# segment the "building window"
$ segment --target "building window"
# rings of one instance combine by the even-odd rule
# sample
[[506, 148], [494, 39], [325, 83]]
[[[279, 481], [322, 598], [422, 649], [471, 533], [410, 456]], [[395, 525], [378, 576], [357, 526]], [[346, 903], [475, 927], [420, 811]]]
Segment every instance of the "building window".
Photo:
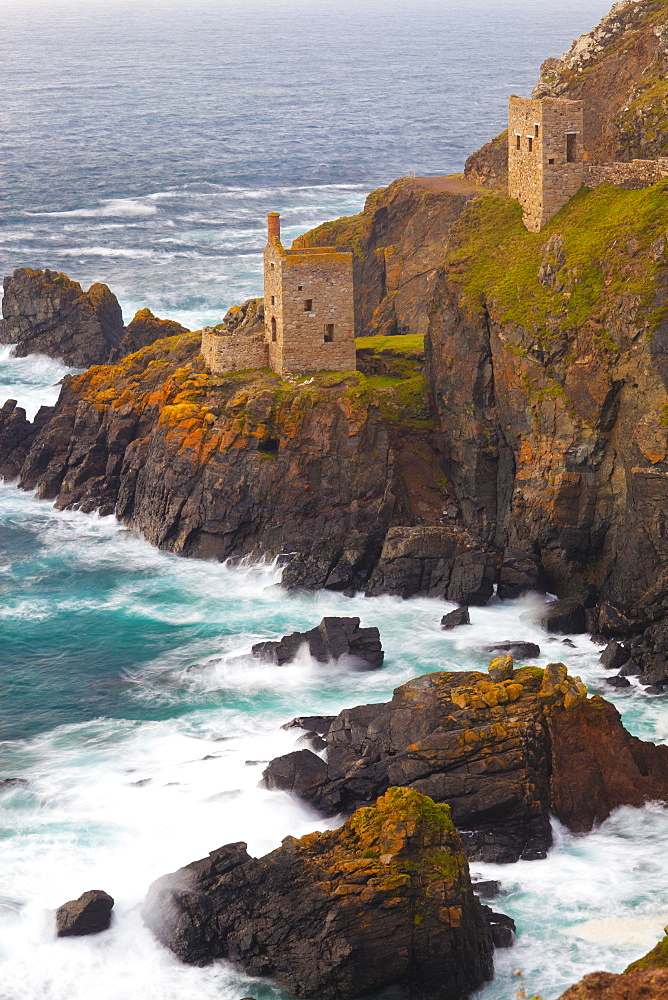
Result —
[[275, 266], [273, 262], [271, 262], [270, 265], [270, 269], [273, 270], [274, 270]]
[[521, 137], [518, 133], [515, 138], [516, 138], [516, 149], [520, 151], [521, 145]]
[[275, 296], [272, 295], [271, 298], [271, 304], [274, 305], [275, 303]]
[[528, 151], [531, 152], [533, 151], [533, 139], [532, 137], [528, 137]]
[[301, 285], [299, 285], [297, 286], [299, 291], [303, 290], [303, 286]]
[[311, 312], [313, 307], [313, 300], [311, 299], [305, 299], [304, 302], [304, 311], [307, 312]]
[[537, 124], [535, 124], [535, 138], [539, 138], [539, 125]]
[[549, 158], [548, 160], [548, 164], [551, 165], [553, 165], [555, 162], [554, 158]]
[[566, 133], [566, 162], [572, 163], [576, 161], [576, 140], [577, 136], [576, 133]]
[[327, 343], [333, 342], [334, 338], [334, 323], [325, 324], [324, 333], [324, 342]]
[[276, 321], [273, 316], [271, 319], [271, 338], [272, 342], [277, 342], [277, 326]]

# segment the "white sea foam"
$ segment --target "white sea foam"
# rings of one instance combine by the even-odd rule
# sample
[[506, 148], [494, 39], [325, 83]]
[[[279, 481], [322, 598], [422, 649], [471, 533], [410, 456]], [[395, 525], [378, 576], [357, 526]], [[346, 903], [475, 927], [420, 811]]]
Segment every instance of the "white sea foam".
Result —
[[56, 402], [60, 391], [60, 383], [63, 377], [74, 370], [66, 366], [62, 361], [39, 354], [31, 354], [24, 358], [15, 357], [13, 353], [14, 345], [0, 345], [0, 405], [8, 398], [14, 398], [26, 411], [27, 418], [32, 419], [41, 405], [51, 405]]
[[56, 218], [98, 218], [117, 217], [130, 218], [156, 215], [159, 210], [155, 205], [146, 203], [145, 199], [131, 198], [116, 198], [103, 201], [97, 208], [80, 208], [64, 211], [42, 212], [26, 212], [27, 215], [39, 217], [40, 216]]

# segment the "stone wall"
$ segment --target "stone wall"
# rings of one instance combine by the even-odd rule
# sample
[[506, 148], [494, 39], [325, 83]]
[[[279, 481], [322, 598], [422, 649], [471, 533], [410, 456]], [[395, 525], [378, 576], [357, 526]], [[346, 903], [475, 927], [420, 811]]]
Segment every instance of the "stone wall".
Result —
[[268, 345], [268, 354], [270, 367], [278, 373], [282, 373], [283, 319], [282, 269], [283, 265], [283, 249], [280, 243], [280, 238], [274, 238], [270, 232], [270, 237], [266, 246], [264, 256], [264, 308], [266, 341]]
[[323, 249], [306, 251], [284, 251], [282, 274], [283, 314], [283, 335], [281, 371], [306, 372], [329, 370], [354, 370], [356, 366], [354, 321], [352, 254]]
[[267, 367], [269, 360], [266, 341], [263, 333], [231, 332], [206, 326], [202, 331], [202, 340], [201, 351], [208, 369], [214, 374], [224, 374], [234, 371]]
[[517, 199], [522, 206], [525, 226], [532, 232], [537, 232], [581, 188], [583, 181], [583, 102], [549, 98], [538, 101], [520, 98], [514, 95], [509, 99], [508, 156], [509, 177], [508, 184], [510, 196]]
[[264, 261], [264, 302], [265, 328], [270, 365], [278, 374], [335, 370], [354, 370], [356, 366], [354, 319], [353, 275], [352, 254], [327, 248], [316, 248], [287, 250], [281, 245], [278, 217], [273, 214], [269, 217], [269, 230]]
[[653, 185], [668, 176], [668, 158], [661, 158], [654, 160], [644, 160], [636, 159], [629, 162], [612, 162], [601, 164], [585, 164], [583, 182], [588, 188], [592, 189], [606, 183], [630, 189], [638, 189]]

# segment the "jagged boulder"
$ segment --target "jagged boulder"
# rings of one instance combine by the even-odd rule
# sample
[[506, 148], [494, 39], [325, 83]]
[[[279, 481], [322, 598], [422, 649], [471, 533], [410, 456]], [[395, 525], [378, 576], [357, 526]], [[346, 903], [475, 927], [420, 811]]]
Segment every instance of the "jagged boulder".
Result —
[[16, 269], [5, 281], [0, 328], [0, 342], [16, 344], [15, 353], [22, 357], [32, 353], [41, 353], [62, 359], [67, 365], [84, 368], [107, 361], [111, 352], [121, 343], [124, 333], [121, 309], [116, 298], [106, 285], [96, 282], [85, 293], [79, 283], [71, 280], [64, 274], [49, 270]]
[[101, 890], [89, 890], [81, 895], [77, 900], [72, 900], [60, 906], [56, 911], [56, 921], [57, 933], [58, 937], [71, 936], [80, 936], [102, 932], [110, 926], [112, 909], [114, 905], [114, 899], [108, 894]]
[[470, 615], [468, 607], [463, 607], [450, 612], [442, 617], [441, 621], [441, 625], [444, 630], [450, 630], [463, 625], [470, 625]]
[[156, 340], [189, 333], [188, 329], [175, 321], [157, 318], [148, 307], [138, 311], [125, 329], [123, 338], [118, 346], [111, 351], [109, 358], [110, 363], [114, 363], [127, 355], [151, 344]]
[[292, 662], [303, 647], [307, 646], [311, 656], [321, 664], [347, 657], [365, 669], [376, 669], [382, 666], [384, 658], [379, 631], [376, 627], [360, 628], [360, 618], [325, 617], [318, 626], [306, 632], [296, 632], [285, 636], [279, 641], [263, 641], [252, 646], [253, 656], [281, 666]]
[[284, 840], [280, 848], [259, 859], [249, 857], [245, 844], [228, 845], [152, 884], [143, 908], [143, 918], [158, 939], [185, 962], [202, 965], [221, 957], [241, 966], [250, 975], [271, 977], [296, 996], [321, 1000], [348, 1000], [398, 985], [414, 998], [453, 1000], [465, 997], [492, 976], [491, 920], [472, 891], [465, 854], [447, 808], [410, 789], [391, 788], [374, 805], [357, 811], [340, 829]]
[[554, 601], [544, 610], [539, 619], [539, 624], [548, 632], [560, 634], [579, 634], [587, 631], [586, 606], [587, 600], [575, 597]]
[[549, 664], [545, 670], [529, 666], [516, 669], [509, 653], [493, 659], [488, 675], [480, 672], [431, 673], [397, 687], [391, 702], [359, 706], [341, 712], [325, 732], [325, 759], [305, 749], [275, 759], [263, 772], [266, 785], [295, 794], [326, 814], [350, 813], [396, 784], [415, 788], [439, 802], [448, 802], [471, 859], [506, 862], [544, 857], [551, 843], [550, 812], [574, 831], [589, 830], [622, 804], [639, 806], [649, 800], [668, 800], [668, 747], [642, 742], [626, 732], [615, 707], [598, 696], [587, 700], [585, 685], [561, 663]]

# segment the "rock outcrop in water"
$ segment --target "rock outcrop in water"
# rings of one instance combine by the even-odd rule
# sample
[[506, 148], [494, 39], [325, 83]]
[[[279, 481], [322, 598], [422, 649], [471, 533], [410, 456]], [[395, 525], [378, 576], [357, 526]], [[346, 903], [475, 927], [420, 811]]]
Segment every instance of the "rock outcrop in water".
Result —
[[252, 646], [253, 656], [280, 666], [294, 661], [302, 648], [307, 648], [309, 653], [317, 662], [324, 663], [338, 660], [344, 657], [364, 669], [377, 669], [382, 666], [384, 658], [378, 627], [360, 628], [360, 618], [348, 618], [326, 617], [321, 621], [320, 625], [306, 632], [295, 632], [285, 636], [280, 641], [263, 641]]
[[584, 832], [606, 819], [614, 808], [624, 804], [637, 806], [654, 799], [668, 800], [668, 747], [642, 742], [627, 733], [614, 706], [598, 696], [588, 699], [581, 680], [570, 677], [564, 664], [551, 664], [544, 670], [530, 666], [516, 668], [508, 653], [493, 660], [487, 675], [477, 672], [431, 673], [397, 687], [391, 702], [344, 709], [323, 733], [326, 746], [325, 760], [305, 748], [275, 759], [263, 772], [266, 786], [292, 792], [326, 814], [348, 813], [373, 800], [393, 784], [411, 787], [449, 806], [470, 858], [501, 862], [544, 857], [551, 843], [550, 812], [573, 831]]
[[124, 332], [121, 309], [116, 298], [106, 285], [95, 282], [86, 293], [78, 283], [55, 271], [24, 268], [17, 270], [4, 280], [4, 293], [0, 326], [0, 343], [16, 343], [15, 353], [22, 357], [32, 353], [41, 353], [61, 359], [68, 365], [82, 368], [106, 362], [121, 342]]
[[0, 324], [0, 343], [16, 344], [15, 353], [18, 357], [37, 352], [61, 359], [69, 366], [80, 368], [117, 361], [157, 340], [188, 333], [187, 329], [175, 321], [158, 319], [149, 309], [140, 309], [127, 327], [123, 326], [121, 309], [115, 296], [106, 285], [95, 282], [86, 293], [79, 284], [60, 272], [23, 268], [4, 279], [4, 294]]
[[160, 940], [185, 962], [203, 965], [218, 957], [228, 959], [252, 975], [270, 976], [296, 996], [321, 1000], [348, 1000], [397, 985], [413, 998], [460, 1000], [492, 976], [492, 940], [487, 916], [471, 888], [465, 853], [448, 811], [412, 789], [391, 789], [371, 807], [360, 809], [338, 830], [285, 839], [280, 848], [259, 859], [248, 857], [245, 844], [230, 844], [152, 884], [143, 909], [144, 920]]
[[56, 925], [58, 937], [75, 936], [82, 936], [101, 932], [109, 928], [111, 920], [111, 914], [114, 904], [114, 899], [108, 894], [101, 890], [89, 890], [81, 895], [78, 899], [69, 901], [59, 907], [56, 911]]

